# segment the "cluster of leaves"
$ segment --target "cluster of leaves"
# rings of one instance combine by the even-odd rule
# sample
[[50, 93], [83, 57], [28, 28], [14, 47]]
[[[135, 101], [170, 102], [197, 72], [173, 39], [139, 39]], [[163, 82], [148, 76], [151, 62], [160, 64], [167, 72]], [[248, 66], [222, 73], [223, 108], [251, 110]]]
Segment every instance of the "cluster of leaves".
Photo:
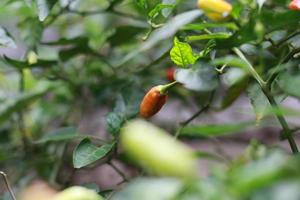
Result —
[[[15, 175], [12, 179], [17, 186], [30, 171], [52, 183], [64, 184], [69, 182], [70, 176], [57, 176], [62, 169], [72, 163], [72, 168], [80, 168], [109, 163], [113, 159], [118, 159], [126, 163], [131, 163], [118, 152], [119, 130], [126, 121], [137, 116], [139, 105], [145, 91], [154, 85], [167, 83], [164, 73], [165, 69], [177, 65], [175, 79], [182, 85], [172, 91], [183, 104], [193, 101], [201, 108], [221, 111], [230, 107], [241, 94], [247, 93], [256, 114], [256, 121], [233, 124], [212, 124], [190, 125], [186, 123], [176, 131], [179, 136], [192, 138], [215, 137], [243, 131], [247, 128], [258, 124], [262, 126], [270, 125], [268, 115], [276, 115], [283, 129], [282, 139], [288, 139], [294, 152], [298, 151], [291, 134], [296, 132], [300, 127], [289, 127], [283, 115], [300, 115], [295, 109], [284, 108], [279, 104], [288, 96], [300, 98], [299, 43], [299, 31], [300, 12], [287, 10], [288, 0], [257, 1], [253, 0], [240, 0], [233, 3], [233, 9], [227, 22], [211, 22], [197, 6], [195, 1], [170, 0], [85, 0], [1, 0], [0, 5], [0, 45], [7, 54], [2, 56], [0, 62], [0, 167]], [[299, 199], [299, 192], [295, 188], [299, 187], [298, 157], [289, 157], [281, 152], [268, 150], [262, 155], [230, 162], [225, 168], [215, 170], [211, 177], [188, 184], [176, 179], [136, 179], [112, 198], [119, 199], [196, 199], [200, 196], [204, 199], [265, 199], [280, 198], [281, 191], [295, 199]], [[93, 109], [108, 110], [103, 121], [106, 125], [105, 138], [99, 138], [88, 133], [79, 133], [78, 128], [81, 116]], [[204, 152], [199, 152], [199, 156], [203, 159], [218, 157]], [[170, 123], [173, 129], [177, 128], [175, 123]], [[76, 141], [77, 147], [73, 148]]]

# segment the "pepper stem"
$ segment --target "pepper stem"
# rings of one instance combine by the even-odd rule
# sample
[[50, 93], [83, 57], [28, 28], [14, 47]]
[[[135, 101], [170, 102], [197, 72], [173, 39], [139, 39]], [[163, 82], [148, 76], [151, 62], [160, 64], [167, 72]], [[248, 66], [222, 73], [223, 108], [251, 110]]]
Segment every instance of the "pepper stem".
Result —
[[167, 84], [161, 86], [159, 90], [161, 94], [166, 94], [168, 91], [170, 89], [176, 85], [176, 84], [180, 82], [174, 81], [174, 82]]

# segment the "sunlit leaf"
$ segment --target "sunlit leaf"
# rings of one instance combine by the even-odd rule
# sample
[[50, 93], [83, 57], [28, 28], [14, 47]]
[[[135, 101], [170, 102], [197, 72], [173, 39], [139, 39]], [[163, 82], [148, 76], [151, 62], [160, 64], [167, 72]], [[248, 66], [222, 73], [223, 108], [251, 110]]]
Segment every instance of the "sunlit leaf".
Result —
[[170, 52], [170, 56], [172, 61], [177, 65], [181, 67], [186, 68], [190, 65], [193, 65], [199, 57], [199, 55], [195, 55], [191, 47], [188, 43], [180, 42], [176, 36], [174, 39], [174, 45]]

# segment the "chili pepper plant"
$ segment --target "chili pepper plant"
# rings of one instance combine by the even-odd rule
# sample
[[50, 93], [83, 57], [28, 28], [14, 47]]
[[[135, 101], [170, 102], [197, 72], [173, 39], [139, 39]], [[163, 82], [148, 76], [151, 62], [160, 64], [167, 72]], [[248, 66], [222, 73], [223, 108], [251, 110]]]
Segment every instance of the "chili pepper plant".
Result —
[[[1, 176], [0, 199], [41, 200], [98, 200], [102, 199], [123, 200], [274, 200], [296, 200], [300, 199], [299, 123], [300, 73], [299, 63], [300, 51], [300, 5], [299, 0], [115, 0], [0, 0], [0, 166]], [[236, 113], [239, 117], [232, 119], [227, 112]]]

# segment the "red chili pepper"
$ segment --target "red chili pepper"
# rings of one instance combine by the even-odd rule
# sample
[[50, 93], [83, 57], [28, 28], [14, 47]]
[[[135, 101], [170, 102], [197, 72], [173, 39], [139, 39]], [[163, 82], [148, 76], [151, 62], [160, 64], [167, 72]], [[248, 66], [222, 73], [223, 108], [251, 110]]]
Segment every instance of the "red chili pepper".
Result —
[[288, 6], [290, 10], [300, 10], [300, 0], [292, 0], [289, 5], [290, 6]]
[[163, 86], [159, 85], [161, 86], [156, 86], [151, 88], [149, 91], [144, 97], [140, 105], [140, 115], [145, 118], [149, 118], [156, 114], [162, 107], [165, 103], [168, 97], [167, 95], [161, 92], [161, 87]]
[[175, 73], [175, 69], [173, 68], [170, 68], [166, 69], [166, 78], [171, 82], [175, 81], [175, 76], [174, 78]]

